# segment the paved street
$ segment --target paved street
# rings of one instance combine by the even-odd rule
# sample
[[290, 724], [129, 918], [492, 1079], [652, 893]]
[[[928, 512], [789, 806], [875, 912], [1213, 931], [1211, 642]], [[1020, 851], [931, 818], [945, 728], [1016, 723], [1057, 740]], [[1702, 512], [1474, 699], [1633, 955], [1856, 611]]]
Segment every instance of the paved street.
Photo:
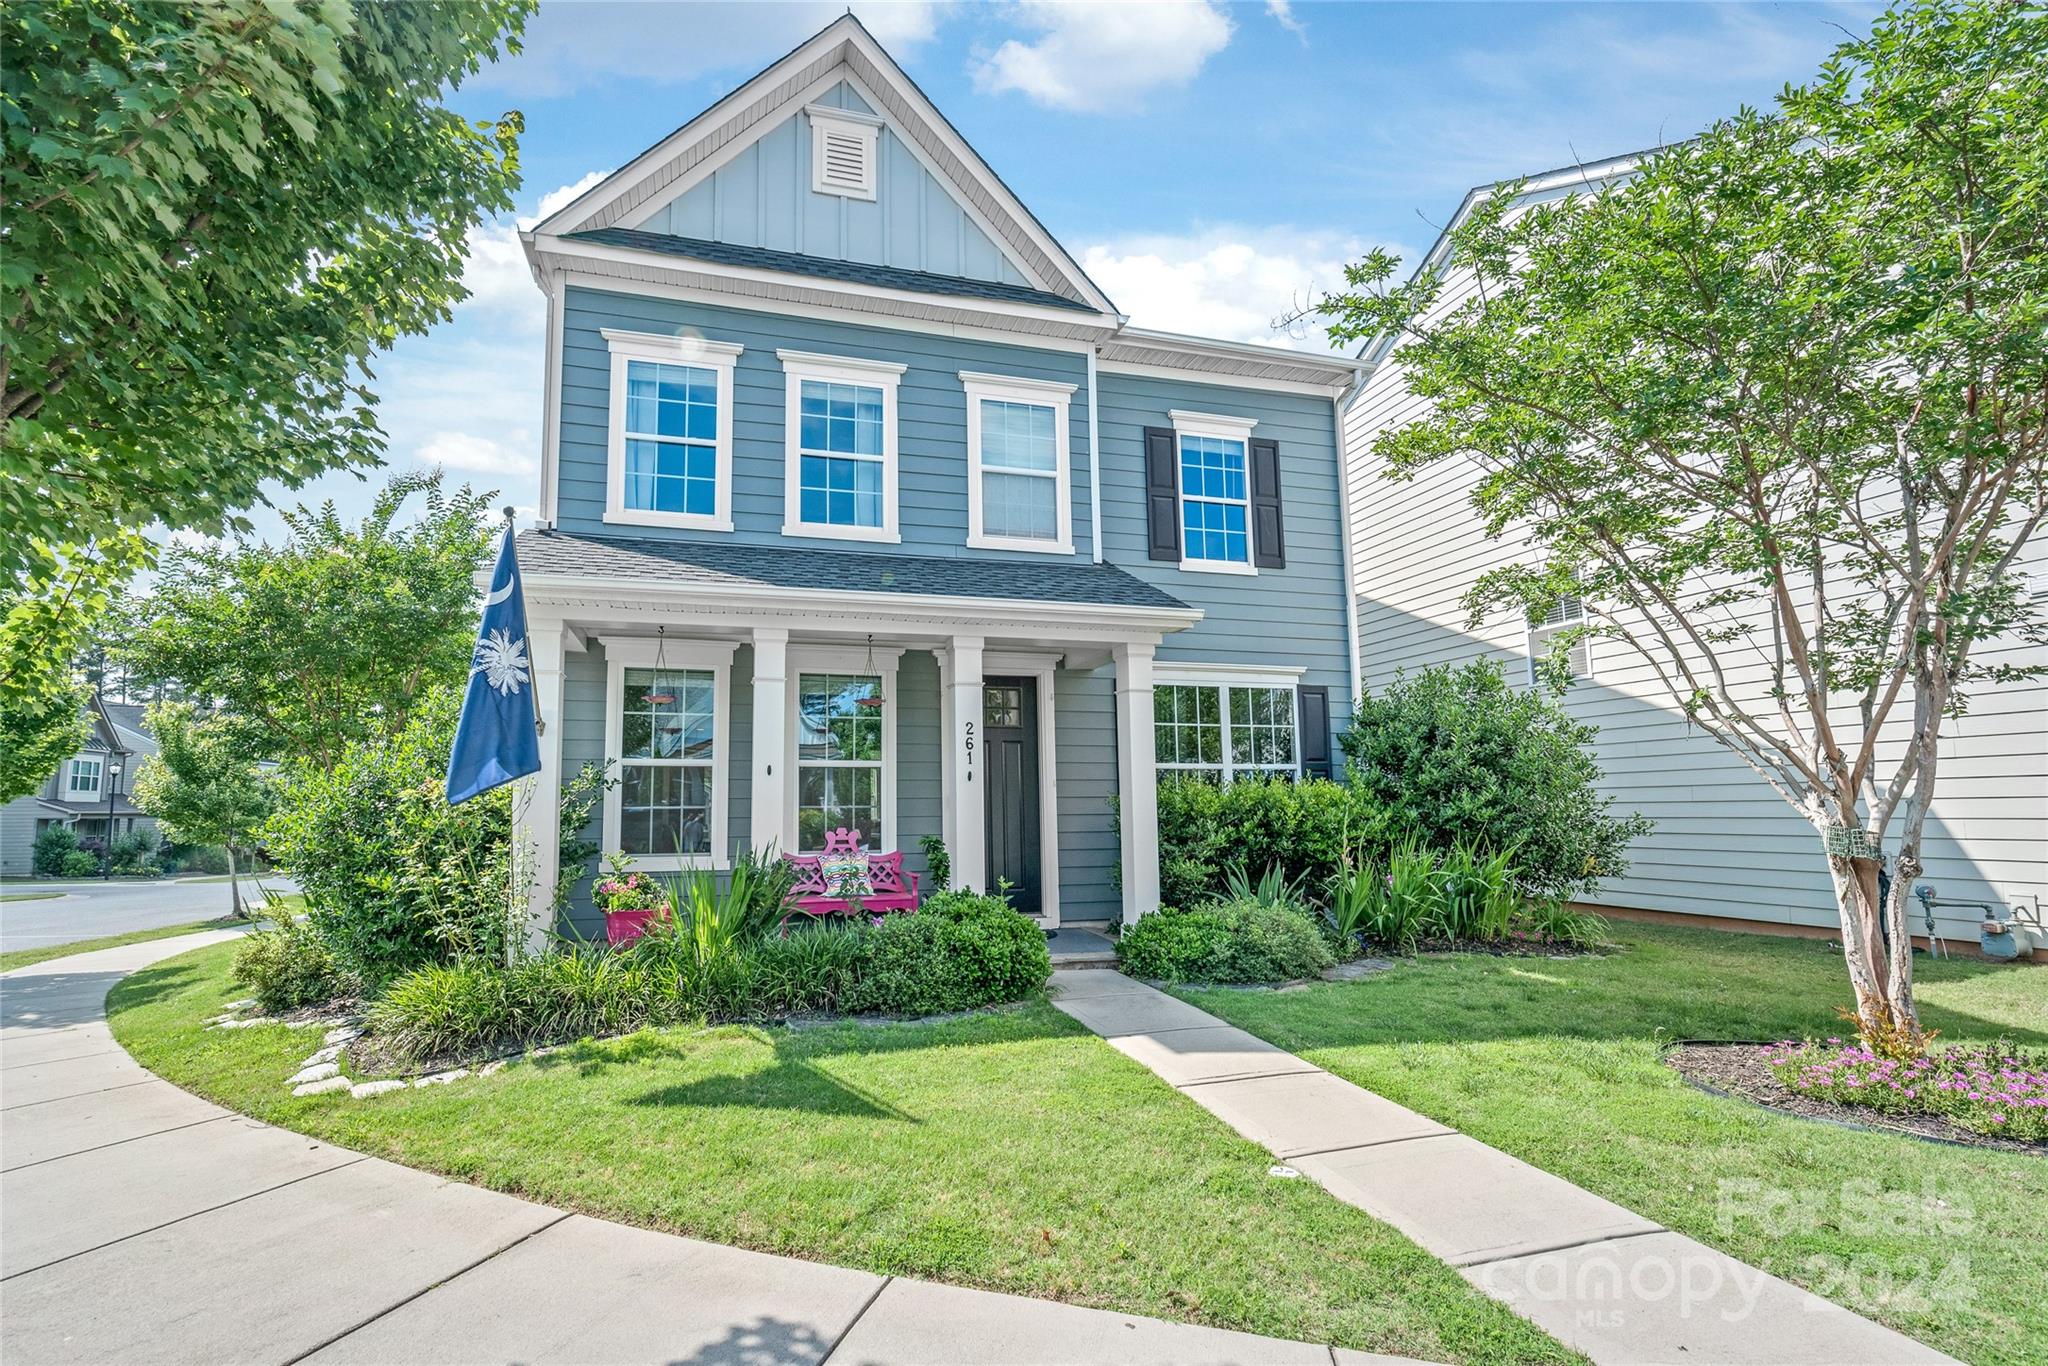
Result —
[[[0, 951], [12, 951], [186, 923], [229, 913], [231, 887], [224, 881], [178, 879], [152, 882], [50, 882], [12, 879], [3, 885], [6, 892], [62, 890], [63, 896], [19, 901], [0, 901]], [[278, 893], [296, 890], [289, 878], [264, 878], [263, 886]], [[255, 882], [243, 879], [243, 897], [253, 900], [259, 895]]]

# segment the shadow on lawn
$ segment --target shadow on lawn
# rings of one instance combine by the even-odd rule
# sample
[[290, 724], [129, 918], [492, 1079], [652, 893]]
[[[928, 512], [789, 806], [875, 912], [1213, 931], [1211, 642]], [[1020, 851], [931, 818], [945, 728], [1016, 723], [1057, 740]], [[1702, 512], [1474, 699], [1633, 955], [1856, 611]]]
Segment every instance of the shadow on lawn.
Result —
[[[1496, 958], [1475, 954], [1425, 957], [1376, 978], [1269, 997], [1218, 991], [1184, 993], [1198, 1006], [1239, 1022], [1256, 1018], [1258, 1034], [1292, 1050], [1352, 1046], [1510, 1041], [1523, 1038], [1773, 1040], [1783, 1038], [1846, 1036], [1850, 1027], [1836, 1011], [1852, 1000], [1839, 950], [1820, 943], [1709, 931], [1615, 925], [1625, 949], [1609, 956], [1566, 959]], [[1920, 1001], [1922, 1022], [1948, 1042], [2000, 1038], [2028, 1046], [2048, 1045], [2048, 1030], [1985, 1017], [1925, 998]], [[2039, 969], [1966, 960], [1918, 961], [1915, 972], [1923, 983], [1953, 983]]]

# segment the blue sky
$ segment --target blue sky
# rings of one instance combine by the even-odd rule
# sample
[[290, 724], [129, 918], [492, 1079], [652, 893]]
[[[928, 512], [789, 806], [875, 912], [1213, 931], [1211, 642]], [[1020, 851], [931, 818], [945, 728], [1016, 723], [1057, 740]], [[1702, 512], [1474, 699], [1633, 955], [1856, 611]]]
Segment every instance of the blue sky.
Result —
[[[1847, 31], [1863, 32], [1873, 9], [1839, 4], [1264, 3], [954, 3], [911, 1], [851, 6], [977, 149], [1138, 325], [1319, 348], [1317, 336], [1273, 334], [1269, 321], [1339, 278], [1341, 265], [1375, 242], [1419, 252], [1471, 185], [1681, 139], [1742, 104], [1766, 104], [1786, 82], [1805, 79]], [[474, 118], [524, 111], [522, 216], [530, 217], [665, 135], [843, 11], [843, 4], [547, 0], [526, 31], [525, 51], [471, 80], [451, 100]], [[507, 220], [480, 231], [467, 279], [476, 296], [430, 336], [405, 340], [376, 366], [393, 468], [445, 464], [452, 479], [495, 488], [524, 509], [534, 502], [539, 443], [543, 308]], [[367, 505], [369, 485], [335, 475], [286, 500], [333, 498], [349, 512]], [[275, 535], [275, 517], [257, 513], [259, 530]]]

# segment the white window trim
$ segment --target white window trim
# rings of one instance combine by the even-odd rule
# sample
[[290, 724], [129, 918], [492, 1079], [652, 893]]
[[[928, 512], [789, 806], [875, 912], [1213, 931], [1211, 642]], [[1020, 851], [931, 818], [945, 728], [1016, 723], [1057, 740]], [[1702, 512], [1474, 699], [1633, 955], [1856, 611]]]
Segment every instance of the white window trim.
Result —
[[[1565, 629], [1587, 626], [1590, 619], [1585, 609], [1584, 600], [1580, 597], [1578, 616], [1545, 625], [1528, 625], [1526, 639], [1528, 684], [1533, 687], [1537, 684], [1539, 663], [1548, 652], [1551, 639]], [[1593, 664], [1592, 637], [1584, 637], [1575, 648], [1582, 656], [1583, 668], [1573, 667], [1572, 676], [1573, 680], [1591, 680], [1594, 675]]]
[[[88, 756], [80, 756], [71, 760], [67, 766], [66, 785], [67, 799], [79, 796], [100, 797], [105, 795], [106, 765], [104, 759]], [[78, 782], [81, 765], [93, 765], [93, 782], [89, 788], [81, 786]]]
[[[607, 500], [603, 521], [609, 524], [670, 527], [727, 532], [732, 531], [734, 394], [734, 370], [742, 345], [700, 338], [649, 334], [607, 328], [600, 331], [610, 351]], [[626, 507], [627, 378], [629, 363], [635, 360], [711, 368], [716, 374], [718, 421], [714, 443], [716, 475], [714, 512], [710, 516]]]
[[[1258, 420], [1235, 416], [1171, 409], [1168, 414], [1175, 432], [1175, 452], [1176, 510], [1182, 521], [1179, 530], [1182, 547], [1181, 569], [1192, 572], [1253, 576], [1258, 575], [1251, 494], [1251, 467], [1250, 434]], [[1242, 442], [1245, 448], [1246, 495], [1243, 501], [1246, 519], [1247, 557], [1243, 563], [1188, 557], [1186, 547], [1187, 536], [1185, 512], [1186, 495], [1180, 491], [1181, 471], [1181, 442], [1189, 436], [1217, 438]]]
[[[703, 856], [630, 855], [635, 867], [653, 871], [730, 868], [729, 819], [731, 766], [731, 665], [736, 642], [656, 640], [648, 637], [602, 638], [607, 667], [604, 757], [622, 769], [624, 673], [629, 668], [670, 668], [714, 673], [714, 709], [710, 852]], [[608, 785], [602, 802], [602, 851], [606, 858], [619, 853], [623, 782]]]
[[[815, 104], [804, 106], [812, 128], [811, 165], [811, 188], [813, 192], [839, 197], [872, 201], [877, 198], [878, 166], [878, 137], [883, 122], [879, 117], [855, 111]], [[865, 180], [859, 187], [825, 181], [825, 147], [828, 134], [833, 132], [861, 139]]]
[[[787, 536], [898, 543], [898, 480], [897, 389], [906, 364], [780, 349], [776, 353], [785, 371], [785, 510], [783, 534]], [[882, 525], [878, 527], [841, 526], [801, 521], [800, 489], [802, 384], [807, 381], [879, 387], [883, 395], [882, 470]]]
[[[1169, 763], [1155, 760], [1155, 771], [1189, 774], [1209, 772], [1220, 766], [1225, 786], [1237, 779], [1237, 768], [1233, 760], [1231, 712], [1228, 693], [1234, 688], [1284, 689], [1293, 696], [1294, 742], [1293, 776], [1298, 782], [1302, 775], [1299, 693], [1299, 682], [1305, 670], [1301, 667], [1177, 663], [1159, 666], [1154, 678], [1155, 689], [1173, 686], [1213, 687], [1219, 691], [1221, 762], [1215, 765]], [[1245, 772], [1272, 774], [1287, 771], [1278, 767], [1247, 765]]]
[[[1071, 464], [1069, 412], [1076, 385], [987, 373], [958, 371], [966, 396], [968, 463], [968, 547], [1028, 552], [1073, 555]], [[1052, 539], [994, 535], [985, 532], [981, 430], [981, 404], [985, 400], [1052, 408], [1056, 450], [1056, 467], [1050, 474], [1055, 486], [1056, 536]], [[1029, 475], [1030, 471], [1006, 471]]]
[[803, 763], [799, 753], [799, 715], [803, 673], [871, 674], [880, 678], [883, 698], [880, 795], [883, 836], [882, 847], [869, 853], [894, 853], [900, 846], [897, 818], [897, 672], [902, 648], [876, 648], [871, 652], [864, 648], [802, 648], [791, 646], [786, 661], [787, 693], [784, 758], [787, 776], [784, 823], [780, 848], [799, 854], [812, 855], [822, 852], [798, 847], [798, 817]]

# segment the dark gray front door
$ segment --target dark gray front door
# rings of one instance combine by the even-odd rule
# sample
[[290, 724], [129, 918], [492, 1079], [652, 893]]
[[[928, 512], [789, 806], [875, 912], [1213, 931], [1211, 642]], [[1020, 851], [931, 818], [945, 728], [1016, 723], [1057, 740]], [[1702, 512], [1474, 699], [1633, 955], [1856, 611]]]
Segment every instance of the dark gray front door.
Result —
[[1037, 699], [1034, 679], [996, 677], [984, 681], [985, 808], [987, 857], [986, 886], [991, 892], [1007, 881], [1012, 905], [1026, 914], [1042, 914], [1040, 872], [1041, 847]]

